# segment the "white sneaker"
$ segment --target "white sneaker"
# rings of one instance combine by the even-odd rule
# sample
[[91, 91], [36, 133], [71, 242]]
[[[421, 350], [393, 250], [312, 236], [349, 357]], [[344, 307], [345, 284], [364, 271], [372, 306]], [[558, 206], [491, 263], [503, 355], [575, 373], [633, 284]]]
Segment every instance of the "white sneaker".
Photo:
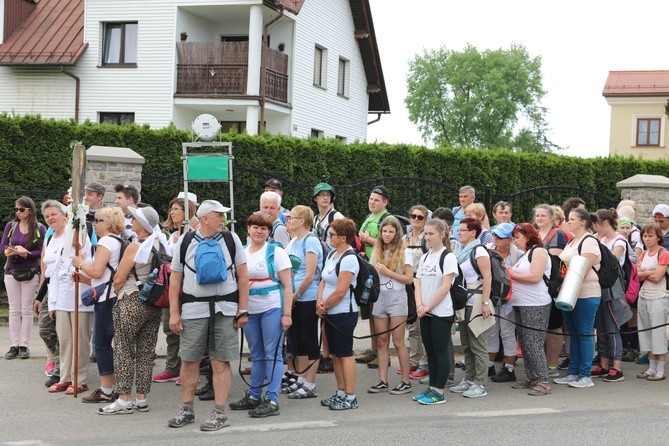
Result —
[[595, 385], [592, 381], [591, 377], [581, 377], [579, 380], [568, 383], [569, 387], [580, 388], [592, 387]]
[[483, 397], [487, 396], [487, 392], [484, 386], [476, 384], [475, 384], [469, 387], [469, 389], [463, 393], [463, 396], [469, 398], [474, 398]]
[[463, 393], [470, 389], [474, 384], [473, 382], [469, 381], [463, 379], [460, 383], [456, 386], [451, 387], [449, 390], [454, 393]]
[[579, 377], [575, 375], [571, 375], [569, 374], [563, 377], [555, 378], [553, 380], [555, 384], [565, 385], [569, 385], [571, 383], [579, 380]]
[[420, 378], [419, 381], [420, 384], [428, 385], [429, 383], [429, 376], [425, 376], [427, 377]]

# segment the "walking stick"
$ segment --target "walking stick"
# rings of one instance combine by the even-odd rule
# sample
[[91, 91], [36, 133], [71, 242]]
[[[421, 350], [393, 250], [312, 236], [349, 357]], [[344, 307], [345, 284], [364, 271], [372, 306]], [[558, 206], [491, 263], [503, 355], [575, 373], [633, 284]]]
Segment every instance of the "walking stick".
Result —
[[[74, 243], [75, 255], [79, 256], [80, 245], [79, 241], [81, 222], [76, 216], [76, 209], [78, 205], [83, 204], [84, 189], [85, 183], [86, 152], [84, 146], [80, 144], [73, 148], [72, 181], [72, 195], [74, 234]], [[77, 399], [78, 389], [78, 374], [79, 338], [78, 340], [79, 328], [79, 268], [75, 268], [74, 287], [74, 316], [73, 339], [73, 396]]]

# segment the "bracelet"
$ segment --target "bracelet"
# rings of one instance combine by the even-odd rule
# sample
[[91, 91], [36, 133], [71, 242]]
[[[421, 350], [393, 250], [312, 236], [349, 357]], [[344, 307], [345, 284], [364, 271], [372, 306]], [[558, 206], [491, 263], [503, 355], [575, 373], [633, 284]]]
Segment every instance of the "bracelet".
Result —
[[282, 317], [287, 317], [292, 318], [292, 316], [287, 314], [283, 314]]

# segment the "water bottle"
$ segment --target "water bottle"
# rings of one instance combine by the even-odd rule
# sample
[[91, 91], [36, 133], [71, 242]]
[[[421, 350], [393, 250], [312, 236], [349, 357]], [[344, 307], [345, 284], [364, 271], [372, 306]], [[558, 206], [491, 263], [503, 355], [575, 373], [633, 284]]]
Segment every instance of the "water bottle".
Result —
[[151, 290], [156, 282], [158, 274], [158, 268], [155, 268], [149, 275], [146, 280], [140, 292], [139, 298], [143, 301], [147, 301], [149, 297]]
[[359, 300], [361, 305], [365, 305], [368, 303], [369, 299], [373, 286], [373, 276], [370, 274], [367, 278], [364, 283], [364, 288]]

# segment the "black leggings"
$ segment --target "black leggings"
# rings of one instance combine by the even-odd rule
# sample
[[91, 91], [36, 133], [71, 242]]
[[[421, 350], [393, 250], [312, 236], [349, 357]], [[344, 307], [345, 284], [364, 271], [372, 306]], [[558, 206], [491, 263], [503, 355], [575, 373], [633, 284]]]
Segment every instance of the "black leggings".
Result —
[[449, 351], [449, 347], [451, 336], [451, 330], [454, 319], [454, 316], [446, 317], [425, 316], [419, 320], [422, 340], [428, 357], [429, 385], [439, 389], [444, 389], [452, 366]]

